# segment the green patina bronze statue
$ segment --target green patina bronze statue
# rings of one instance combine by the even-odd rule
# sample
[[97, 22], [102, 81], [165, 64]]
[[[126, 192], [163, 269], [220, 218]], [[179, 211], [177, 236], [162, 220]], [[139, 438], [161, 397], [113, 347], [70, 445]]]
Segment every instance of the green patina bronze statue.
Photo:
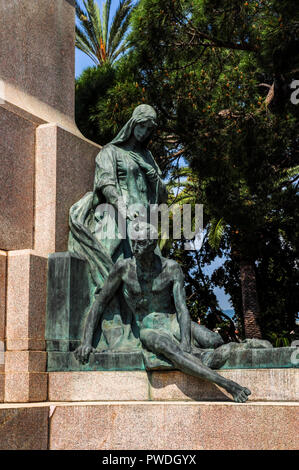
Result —
[[[145, 351], [149, 351], [167, 358], [174, 367], [191, 375], [205, 379], [215, 383], [227, 390], [233, 397], [236, 402], [245, 402], [250, 394], [250, 390], [224, 378], [212, 370], [220, 367], [225, 363], [232, 351], [251, 347], [251, 343], [232, 343], [224, 344], [219, 334], [210, 331], [194, 322], [191, 322], [185, 299], [184, 278], [180, 266], [174, 261], [155, 254], [156, 240], [148, 239], [149, 231], [146, 227], [132, 243], [134, 258], [119, 260], [112, 269], [96, 301], [89, 312], [85, 327], [81, 346], [75, 351], [76, 358], [83, 363], [87, 362], [93, 349], [93, 341], [94, 335], [101, 322], [102, 316], [107, 306], [113, 297], [122, 294], [128, 307], [131, 311], [139, 330], [140, 340]], [[204, 348], [216, 348], [208, 351]]]
[[[111, 354], [142, 352], [144, 363], [147, 369], [174, 367], [187, 373], [214, 382], [228, 391], [237, 402], [245, 402], [250, 394], [248, 389], [224, 378], [212, 370], [221, 367], [235, 350], [241, 349], [270, 347], [268, 342], [252, 340], [241, 343], [224, 344], [221, 336], [191, 321], [185, 301], [184, 280], [180, 266], [175, 261], [163, 258], [157, 244], [157, 235], [146, 214], [146, 221], [142, 223], [133, 219], [139, 214], [136, 205], [142, 206], [149, 216], [150, 204], [159, 204], [167, 201], [167, 192], [161, 177], [161, 173], [152, 155], [147, 149], [147, 144], [156, 125], [156, 114], [153, 108], [147, 105], [141, 105], [136, 108], [131, 118], [112, 142], [105, 146], [97, 156], [94, 188], [70, 209], [70, 227], [69, 250], [88, 263], [90, 275], [89, 290], [91, 305], [82, 318], [85, 325], [81, 344], [75, 351], [75, 358], [82, 364], [87, 364], [93, 351]], [[110, 228], [107, 236], [107, 221]], [[112, 212], [106, 209], [113, 206]]]
[[[69, 223], [70, 227], [69, 250], [82, 256], [89, 262], [93, 283], [99, 290], [115, 262], [119, 259], [132, 257], [131, 241], [128, 232], [124, 236], [118, 225], [119, 218], [125, 222], [126, 228], [128, 224], [134, 217], [134, 205], [139, 204], [148, 211], [150, 204], [159, 204], [167, 201], [167, 193], [165, 185], [161, 178], [161, 172], [151, 153], [146, 147], [156, 124], [156, 112], [151, 106], [143, 104], [135, 109], [131, 118], [112, 141], [103, 147], [96, 159], [96, 167], [93, 191], [88, 193], [70, 209]], [[113, 229], [113, 237], [106, 237], [103, 231], [101, 222], [106, 215], [97, 210], [99, 206], [106, 203], [110, 205], [115, 209], [115, 217], [108, 222]]]
[[[167, 201], [167, 192], [166, 187], [161, 178], [161, 172], [151, 153], [146, 147], [156, 125], [156, 112], [150, 105], [142, 104], [135, 109], [132, 116], [114, 139], [101, 150], [96, 159], [96, 166], [93, 191], [88, 193], [84, 197], [71, 207], [69, 219], [70, 231], [68, 250], [88, 261], [90, 276], [90, 299], [95, 298], [102, 287], [104, 282], [117, 260], [132, 257], [132, 245], [128, 228], [130, 223], [136, 215], [136, 204], [149, 211], [150, 204], [159, 204]], [[133, 331], [131, 312], [126, 307], [121, 296], [113, 298], [107, 307], [101, 326], [102, 333], [99, 348], [115, 349], [117, 343], [119, 350], [131, 350], [138, 347], [139, 341]], [[114, 236], [107, 236], [104, 228], [108, 225]], [[115, 209], [114, 214], [106, 210], [105, 204]]]

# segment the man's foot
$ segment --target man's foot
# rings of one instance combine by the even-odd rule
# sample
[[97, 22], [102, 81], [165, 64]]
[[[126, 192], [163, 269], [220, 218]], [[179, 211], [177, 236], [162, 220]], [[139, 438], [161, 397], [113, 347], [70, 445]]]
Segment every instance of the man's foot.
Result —
[[242, 403], [246, 402], [251, 392], [248, 388], [240, 386], [239, 384], [235, 383], [234, 382], [230, 390], [227, 390], [232, 396], [235, 402]]
[[90, 353], [94, 351], [94, 349], [92, 346], [82, 344], [84, 345], [80, 345], [74, 352], [74, 354], [76, 358], [79, 362], [83, 364], [88, 363], [89, 359]]

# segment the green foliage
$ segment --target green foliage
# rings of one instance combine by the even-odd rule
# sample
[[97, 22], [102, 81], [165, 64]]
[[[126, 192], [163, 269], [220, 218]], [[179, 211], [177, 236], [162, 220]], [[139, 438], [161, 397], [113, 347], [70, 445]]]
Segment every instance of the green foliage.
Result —
[[221, 239], [223, 235], [225, 228], [223, 221], [222, 217], [218, 222], [215, 218], [211, 220], [211, 225], [209, 233], [209, 242], [212, 248], [218, 249], [220, 245]]
[[75, 89], [76, 99], [75, 119], [80, 130], [84, 136], [100, 144], [107, 141], [111, 140], [112, 133], [109, 130], [109, 126], [106, 120], [99, 118], [98, 109], [101, 105], [102, 102], [106, 103], [108, 93], [110, 89], [116, 81], [116, 71], [110, 64], [106, 64], [99, 68], [93, 67], [86, 69], [76, 81]]
[[[134, 58], [137, 68], [141, 70], [140, 85], [146, 88], [149, 101], [157, 108], [165, 134], [171, 134], [177, 150], [184, 149], [183, 155], [200, 182], [195, 194], [204, 205], [204, 216], [210, 227], [209, 241], [214, 248], [214, 256], [220, 252], [228, 257], [230, 280], [221, 269], [214, 277], [215, 284], [222, 285], [231, 296], [240, 319], [242, 321], [240, 281], [238, 275], [240, 261], [246, 259], [255, 265], [261, 306], [260, 322], [264, 332], [273, 322], [278, 332], [284, 324], [289, 329], [293, 328], [298, 301], [289, 302], [296, 281], [294, 275], [296, 251], [294, 227], [297, 215], [298, 195], [298, 108], [290, 102], [290, 81], [296, 77], [296, 65], [298, 61], [298, 22], [295, 17], [296, 2], [219, 0], [177, 1], [143, 0], [133, 15], [133, 31], [130, 37], [131, 43], [135, 47]], [[283, 284], [286, 291], [285, 295], [273, 294], [274, 288], [280, 282], [276, 267], [283, 265], [287, 281]], [[267, 270], [267, 280], [262, 280], [261, 273]], [[165, 152], [170, 151], [165, 138]], [[288, 266], [283, 263], [284, 256], [288, 258]]]
[[280, 333], [272, 332], [267, 335], [269, 340], [273, 345], [275, 347], [289, 347], [290, 345], [289, 335], [287, 331], [283, 331]]
[[[290, 82], [298, 77], [298, 33], [297, 2], [272, 0], [141, 0], [132, 15], [132, 32], [129, 38], [131, 48], [129, 53], [110, 68], [97, 71], [93, 68], [79, 79], [76, 86], [77, 120], [79, 127], [86, 136], [101, 144], [108, 142], [126, 121], [136, 105], [146, 102], [154, 106], [158, 113], [159, 129], [151, 145], [153, 152], [165, 174], [169, 175], [170, 203], [203, 203], [205, 227], [209, 234], [198, 262], [194, 253], [183, 252], [181, 243], [167, 244], [162, 249], [181, 262], [187, 281], [187, 295], [192, 316], [204, 318], [212, 305], [218, 308], [213, 299], [214, 286], [223, 287], [230, 296], [242, 331], [243, 314], [239, 268], [241, 259], [249, 260], [255, 267], [260, 308], [259, 321], [263, 332], [291, 331], [294, 327], [295, 316], [299, 309], [299, 300], [293, 293], [298, 287], [296, 268], [298, 229], [298, 107], [290, 102]], [[211, 279], [203, 276], [201, 266], [212, 262], [218, 255], [227, 257], [223, 267], [216, 270]]]

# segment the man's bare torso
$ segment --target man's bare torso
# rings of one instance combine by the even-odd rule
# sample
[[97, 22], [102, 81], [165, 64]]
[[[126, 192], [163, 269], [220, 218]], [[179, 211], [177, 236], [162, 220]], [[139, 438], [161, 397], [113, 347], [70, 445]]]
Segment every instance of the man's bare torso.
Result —
[[141, 269], [135, 258], [122, 261], [123, 266], [122, 284], [121, 288], [128, 306], [135, 315], [137, 322], [140, 321], [148, 315], [154, 312], [159, 312], [162, 314], [175, 314], [175, 309], [173, 299], [173, 284], [177, 275], [179, 267], [175, 261], [162, 258], [157, 256], [154, 263], [146, 269]]

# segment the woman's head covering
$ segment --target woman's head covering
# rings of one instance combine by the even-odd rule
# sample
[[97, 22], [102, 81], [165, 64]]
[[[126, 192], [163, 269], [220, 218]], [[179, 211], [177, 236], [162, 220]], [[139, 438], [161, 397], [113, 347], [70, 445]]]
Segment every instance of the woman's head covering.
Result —
[[115, 145], [126, 142], [131, 136], [133, 130], [136, 124], [150, 120], [155, 126], [157, 125], [156, 121], [157, 117], [156, 111], [149, 105], [143, 104], [136, 107], [130, 119], [124, 126], [117, 135], [110, 143]]

